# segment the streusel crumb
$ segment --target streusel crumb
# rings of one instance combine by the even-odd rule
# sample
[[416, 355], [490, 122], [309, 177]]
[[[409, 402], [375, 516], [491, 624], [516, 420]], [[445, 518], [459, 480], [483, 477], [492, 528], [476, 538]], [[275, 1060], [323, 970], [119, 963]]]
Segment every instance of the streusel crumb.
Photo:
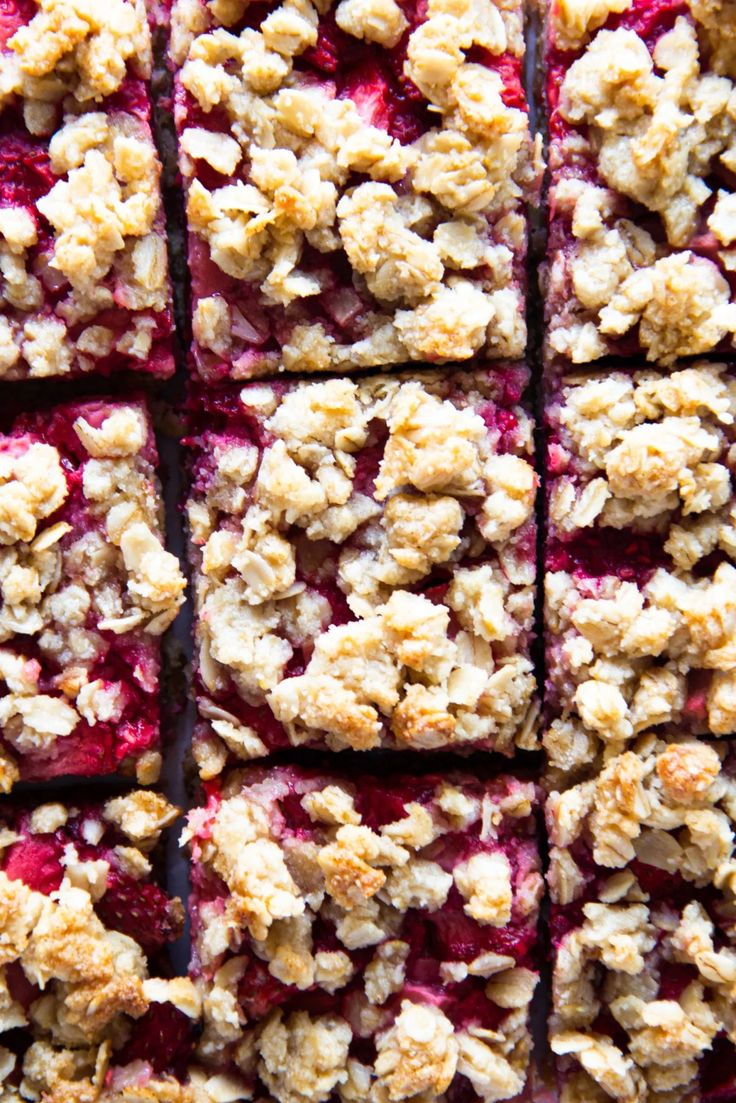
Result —
[[[191, 811], [185, 833], [194, 861], [192, 977], [203, 1000], [204, 1031], [196, 1053], [203, 1066], [231, 1078], [245, 1097], [265, 1090], [280, 1103], [324, 1100], [334, 1091], [345, 1101], [407, 1099], [465, 1089], [463, 1077], [478, 1097], [500, 1100], [524, 1088], [530, 1047], [529, 1006], [538, 979], [531, 956], [542, 884], [534, 834], [535, 787], [511, 778], [482, 783], [461, 776], [361, 777], [359, 782], [287, 766], [234, 773], [213, 784], [207, 804]], [[434, 942], [433, 968], [415, 950], [418, 924]]]
[[733, 192], [729, 186], [713, 189], [712, 182], [728, 177], [733, 159], [734, 36], [724, 30], [722, 43], [714, 32], [716, 25], [731, 26], [722, 4], [694, 3], [672, 12], [674, 21], [656, 20], [654, 34], [645, 20], [645, 9], [629, 0], [585, 2], [562, 0], [554, 5], [550, 20], [549, 66], [561, 78], [548, 86], [549, 107], [553, 118], [550, 253], [545, 279], [551, 353], [582, 364], [612, 353], [642, 350], [648, 360], [669, 367], [678, 359], [733, 345], [736, 326], [733, 278]]
[[[357, 383], [344, 379], [277, 387], [244, 387], [225, 430], [197, 442], [197, 484], [188, 507], [197, 576], [199, 671], [204, 708], [220, 708], [213, 730], [238, 757], [253, 757], [274, 739], [263, 718], [272, 716], [293, 745], [323, 742], [335, 749], [369, 749], [382, 745], [428, 749], [485, 743], [503, 751], [534, 742], [530, 729], [533, 680], [526, 646], [532, 615], [533, 556], [531, 538], [537, 477], [530, 461], [530, 424], [521, 408], [511, 410], [510, 431], [499, 431], [503, 416], [483, 395], [486, 377], [471, 378], [452, 391], [437, 377], [426, 374], [417, 379], [380, 377]], [[256, 438], [237, 419], [238, 406], [262, 425], [265, 436]], [[219, 769], [211, 734], [201, 761], [211, 776]], [[433, 578], [444, 580], [435, 593], [422, 593], [421, 582]]]
[[135, 765], [141, 782], [155, 782], [159, 771], [157, 707], [158, 637], [172, 621], [183, 599], [184, 581], [177, 559], [163, 548], [152, 431], [144, 405], [90, 401], [23, 418], [4, 440], [0, 468], [0, 673], [7, 690], [0, 701], [2, 788], [7, 792], [18, 778], [35, 779], [61, 775], [113, 773], [122, 764]]
[[[524, 255], [526, 231], [520, 198], [535, 191], [539, 158], [515, 90], [517, 55], [524, 51], [517, 5], [487, 1], [481, 5], [431, 3], [419, 19], [392, 0], [343, 0], [334, 7], [335, 28], [325, 21], [326, 9], [307, 0], [285, 0], [253, 25], [236, 31], [243, 5], [175, 3], [171, 47], [178, 70], [181, 167], [188, 184], [187, 215], [192, 233], [197, 367], [204, 377], [248, 378], [271, 370], [342, 371], [409, 360], [458, 361], [482, 352], [494, 357], [520, 356], [527, 340], [518, 260]], [[367, 61], [355, 60], [356, 80], [337, 95], [336, 62], [325, 69], [319, 57], [321, 41], [339, 36], [351, 52], [365, 43]], [[376, 62], [375, 48], [396, 53], [393, 67], [431, 107], [431, 127]], [[201, 249], [232, 282], [214, 296], [205, 285], [200, 262]], [[349, 262], [349, 277], [339, 276], [331, 258], [337, 253]], [[507, 81], [485, 58], [509, 58]], [[403, 119], [390, 116], [397, 95], [406, 106]]]

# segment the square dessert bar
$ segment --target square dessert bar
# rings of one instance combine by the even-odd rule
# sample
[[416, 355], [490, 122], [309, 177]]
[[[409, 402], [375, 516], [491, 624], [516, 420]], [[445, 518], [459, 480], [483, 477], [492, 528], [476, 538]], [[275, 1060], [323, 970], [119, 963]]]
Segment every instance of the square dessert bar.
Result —
[[731, 0], [602, 0], [552, 0], [548, 7], [547, 82], [550, 140], [550, 230], [545, 284], [549, 355], [580, 364], [608, 355], [640, 355], [665, 367], [681, 357], [734, 347], [736, 331], [736, 26]]
[[522, 77], [523, 49], [521, 4], [512, 0], [338, 0], [277, 0], [249, 5], [246, 0], [176, 0], [173, 6], [171, 52], [177, 75], [176, 113], [181, 169], [186, 184], [196, 370], [204, 379], [246, 379], [280, 370], [343, 372], [410, 361], [458, 362], [475, 356], [519, 358], [525, 350], [525, 262], [527, 231], [524, 202], [538, 193], [541, 157], [530, 135]]
[[550, 868], [553, 999], [550, 1042], [558, 1063], [563, 1103], [690, 1103], [726, 1103], [736, 1097], [733, 1013], [736, 977], [734, 822], [736, 818], [736, 785], [733, 754], [720, 744], [680, 736], [663, 740], [651, 732], [642, 734], [630, 750], [612, 753], [598, 774], [562, 792], [552, 792], [547, 804]]
[[217, 775], [229, 755], [248, 759], [291, 744], [367, 750], [377, 747], [468, 750], [488, 747], [504, 753], [535, 746], [535, 683], [529, 653], [534, 611], [536, 474], [532, 465], [532, 421], [519, 401], [529, 376], [524, 367], [442, 375], [435, 372], [313, 382], [258, 384], [201, 395], [199, 420], [208, 427], [193, 439], [192, 487], [188, 510], [195, 581], [199, 708], [217, 736], [195, 739], [195, 751], [204, 777]]
[[175, 1077], [186, 1063], [193, 1044], [192, 1020], [200, 1014], [200, 1000], [194, 985], [187, 978], [163, 979], [164, 948], [181, 934], [185, 914], [180, 900], [160, 889], [152, 872], [151, 853], [164, 829], [176, 819], [179, 811], [156, 793], [136, 791], [98, 805], [52, 803], [4, 807], [0, 811], [0, 1096], [5, 1103], [38, 1100], [63, 1103], [186, 1103]]
[[126, 368], [164, 377], [173, 373], [172, 322], [165, 227], [159, 182], [160, 166], [151, 131], [151, 106], [147, 82], [151, 72], [151, 37], [142, 0], [8, 0], [0, 21], [0, 381], [111, 372]]
[[159, 636], [175, 617], [185, 584], [176, 558], [162, 547], [162, 505], [155, 469], [157, 457], [152, 428], [143, 402], [96, 400], [68, 404], [49, 411], [22, 416], [0, 440], [0, 790], [7, 792], [16, 780], [38, 780], [64, 775], [93, 775], [134, 770], [141, 783], [156, 781], [160, 767], [158, 705], [160, 654]]
[[730, 735], [736, 731], [736, 502], [732, 481], [736, 448], [736, 376], [726, 364], [695, 363], [666, 375], [649, 370], [616, 371], [562, 379], [548, 402], [548, 532], [546, 554], [546, 604], [549, 714], [553, 721], [544, 741], [554, 766], [571, 771], [650, 728], [671, 725], [696, 733]]
[[288, 767], [233, 772], [224, 783], [207, 783], [207, 804], [190, 812], [185, 835], [193, 856], [193, 894], [190, 901], [193, 938], [192, 977], [204, 1002], [204, 1029], [197, 1053], [204, 1066], [231, 1076], [232, 1099], [309, 1100], [504, 1100], [518, 1097], [525, 1087], [530, 1048], [529, 1007], [538, 978], [535, 961], [538, 905], [543, 885], [535, 833], [535, 785], [511, 777], [485, 781], [460, 775], [340, 777]]

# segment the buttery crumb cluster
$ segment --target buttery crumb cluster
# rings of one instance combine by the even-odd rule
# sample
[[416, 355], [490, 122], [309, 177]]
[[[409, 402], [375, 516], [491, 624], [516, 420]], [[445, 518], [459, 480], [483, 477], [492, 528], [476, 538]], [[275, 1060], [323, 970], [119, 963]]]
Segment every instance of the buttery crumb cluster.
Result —
[[732, 484], [736, 405], [736, 383], [725, 365], [701, 363], [662, 375], [653, 371], [612, 372], [563, 379], [549, 406], [549, 534], [545, 583], [548, 642], [549, 697], [555, 717], [544, 740], [553, 768], [567, 772], [621, 749], [625, 743], [651, 727], [674, 724], [696, 732], [729, 735], [736, 729], [736, 509]]
[[679, 569], [688, 570], [716, 549], [736, 557], [736, 504], [731, 483], [736, 432], [736, 380], [726, 365], [700, 363], [663, 375], [653, 371], [611, 371], [564, 379], [545, 410], [550, 432], [548, 467], [551, 473], [549, 520], [553, 536], [565, 537], [597, 526], [655, 533], [662, 537], [664, 549]]
[[480, 351], [491, 357], [520, 357], [525, 346], [523, 266], [527, 239], [522, 199], [534, 191], [539, 173], [521, 89], [522, 17], [516, 4], [491, 0], [431, 0], [420, 19], [416, 5], [388, 0], [284, 0], [255, 23], [244, 19], [248, 5], [237, 0], [175, 0], [172, 15], [172, 57], [178, 71], [177, 122], [182, 170], [186, 179], [198, 370], [206, 377], [247, 378], [281, 368], [309, 371], [343, 370], [405, 362], [466, 360]]
[[151, 74], [151, 44], [144, 0], [40, 0], [34, 14], [24, 19], [19, 8], [4, 17], [4, 47], [0, 54], [0, 167], [3, 178], [3, 198], [0, 213], [0, 380], [70, 375], [128, 367], [162, 376], [173, 371], [166, 242], [159, 185], [160, 167], [150, 128], [150, 105], [145, 81]]
[[551, 707], [559, 704], [560, 718], [553, 721], [544, 741], [553, 762], [571, 770], [600, 752], [614, 751], [648, 727], [672, 724], [696, 731], [729, 736], [736, 727], [736, 567], [723, 561], [711, 575], [699, 576], [658, 567], [645, 582], [629, 581], [614, 573], [584, 578], [563, 570], [548, 573], [545, 580], [547, 624], [553, 638], [548, 647]]
[[732, 1036], [736, 956], [732, 920], [736, 882], [734, 839], [736, 799], [733, 764], [724, 747], [681, 736], [665, 739], [646, 732], [625, 752], [612, 751], [596, 777], [549, 796], [547, 818], [551, 847], [549, 881], [553, 899], [552, 928], [555, 935], [551, 1045], [564, 1071], [565, 1099], [571, 1103], [603, 1099], [631, 1103], [711, 1098], [705, 1087], [729, 1083], [730, 1070], [719, 1066], [718, 1039]]
[[6, 793], [18, 779], [113, 772], [118, 766], [134, 764], [139, 781], [156, 781], [159, 770], [157, 705], [159, 658], [158, 637], [172, 621], [183, 598], [184, 580], [175, 557], [162, 547], [161, 506], [155, 472], [156, 454], [152, 431], [143, 404], [92, 403], [71, 405], [21, 419], [12, 433], [0, 439], [0, 788]]
[[348, 780], [284, 767], [232, 774], [223, 789], [214, 790], [206, 806], [191, 811], [185, 833], [193, 854], [193, 979], [203, 1003], [205, 1026], [196, 1054], [204, 1069], [211, 1065], [231, 1090], [215, 1099], [270, 1099], [277, 1103], [301, 1103], [441, 1099], [453, 1088], [469, 1100], [497, 1101], [515, 1097], [525, 1086], [530, 1044], [528, 1007], [538, 979], [532, 963], [542, 879], [534, 837], [535, 786], [509, 778], [486, 783], [458, 776]]
[[[543, 279], [547, 322], [548, 529], [545, 580], [547, 681], [545, 735], [553, 983], [550, 1033], [561, 1103], [707, 1103], [733, 1098], [736, 871], [736, 772], [730, 740], [736, 730], [736, 503], [734, 498], [736, 386], [728, 352], [736, 343], [736, 8], [732, 1], [554, 0], [548, 5], [547, 80], [551, 167], [548, 260]], [[724, 349], [724, 363], [690, 359]], [[595, 362], [608, 355], [620, 360], [603, 371]], [[592, 367], [570, 375], [569, 362]]]
[[731, 737], [736, 729], [736, 539], [733, 482], [736, 389], [729, 366], [705, 362], [680, 366], [667, 375], [651, 370], [613, 370], [560, 378], [550, 392], [548, 409], [549, 531], [546, 556], [547, 706], [545, 745], [553, 974], [551, 1038], [563, 1103], [682, 1103], [733, 1096], [732, 1052], [736, 957], [732, 918], [736, 904], [736, 785], [729, 739], [699, 739], [696, 735]]
[[[180, 900], [167, 896], [153, 880], [150, 854], [162, 832], [176, 817], [179, 811], [156, 793], [138, 791], [97, 806], [70, 807], [57, 802], [3, 811], [0, 820], [0, 924], [3, 933], [0, 963], [0, 1094], [7, 1103], [34, 1101], [73, 1103], [151, 1101], [177, 1103], [187, 1099], [169, 1072], [166, 1029], [176, 1022], [180, 1039], [192, 1033], [190, 1022], [200, 1014], [200, 997], [193, 983], [185, 978], [166, 980], [149, 974], [157, 953], [182, 932], [183, 910]], [[155, 1051], [148, 1035], [158, 1029]]]
[[512, 369], [447, 378], [429, 372], [409, 380], [402, 376], [250, 387], [231, 393], [231, 409], [222, 431], [205, 433], [195, 441], [194, 486], [188, 509], [195, 565], [201, 711], [212, 723], [212, 734], [197, 741], [196, 754], [204, 777], [217, 775], [229, 754], [249, 759], [286, 744], [325, 743], [333, 749], [368, 749], [383, 745], [420, 749], [490, 746], [505, 752], [534, 745], [534, 679], [528, 651], [533, 615], [535, 474], [530, 462], [531, 424], [524, 410], [503, 392], [513, 378], [523, 389], [526, 373]]
[[551, 214], [549, 260], [546, 278], [549, 351], [577, 363], [593, 361], [609, 352], [644, 352], [647, 360], [670, 366], [676, 359], [734, 345], [736, 332], [736, 194], [732, 185], [736, 168], [736, 40], [733, 4], [722, 0], [690, 0], [690, 14], [680, 14], [683, 5], [663, 4], [659, 20], [650, 18], [649, 5], [639, 0], [561, 0], [553, 5], [550, 25], [548, 98], [551, 115]]

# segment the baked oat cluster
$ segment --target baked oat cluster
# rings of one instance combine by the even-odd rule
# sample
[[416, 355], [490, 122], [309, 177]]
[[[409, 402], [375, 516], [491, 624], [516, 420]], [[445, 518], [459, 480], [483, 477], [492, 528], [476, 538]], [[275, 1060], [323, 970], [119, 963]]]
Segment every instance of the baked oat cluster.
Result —
[[177, 559], [162, 546], [162, 506], [155, 473], [156, 449], [143, 403], [91, 401], [59, 407], [48, 413], [24, 416], [0, 442], [0, 676], [4, 685], [0, 703], [0, 788], [6, 793], [17, 780], [49, 778], [65, 774], [101, 774], [134, 767], [139, 782], [156, 781], [160, 767], [158, 714], [159, 635], [170, 625], [183, 599], [184, 581]]
[[528, 654], [533, 612], [536, 477], [531, 462], [531, 421], [517, 401], [526, 373], [510, 369], [449, 378], [433, 374], [248, 387], [228, 395], [220, 429], [195, 437], [193, 490], [188, 508], [195, 563], [200, 710], [211, 722], [212, 733], [197, 741], [196, 754], [204, 777], [217, 775], [231, 754], [248, 759], [289, 743], [367, 750], [381, 745], [417, 749], [489, 747], [505, 752], [534, 745], [534, 680]]
[[0, 925], [3, 929], [0, 974], [0, 1091], [4, 1103], [36, 1100], [51, 1103], [183, 1101], [187, 1098], [176, 1080], [177, 1062], [191, 1050], [192, 1023], [200, 1013], [200, 996], [193, 982], [183, 977], [168, 980], [156, 975], [156, 962], [163, 948], [180, 934], [183, 923], [183, 905], [160, 889], [152, 876], [152, 849], [179, 811], [156, 793], [139, 791], [109, 799], [105, 804], [72, 806], [54, 802], [3, 809], [0, 815]]
[[554, 952], [552, 1050], [558, 1055], [566, 1102], [613, 1099], [623, 1103], [728, 1098], [728, 1069], [719, 1068], [719, 1040], [732, 1033], [735, 951], [731, 916], [736, 885], [733, 824], [736, 811], [732, 754], [722, 746], [682, 736], [664, 739], [647, 732], [625, 753], [612, 752], [596, 776], [551, 795], [547, 803]]
[[[614, 887], [630, 889], [637, 879], [630, 863], [647, 866], [699, 888], [712, 884], [722, 891], [736, 885], [734, 858], [733, 819], [736, 808], [732, 765], [725, 745], [680, 735], [663, 738], [647, 731], [636, 738], [627, 750], [611, 750], [594, 773], [588, 768], [585, 779], [551, 793], [546, 810], [550, 843], [550, 883], [554, 900], [561, 905], [570, 905], [590, 890], [591, 858], [599, 876], [606, 881], [605, 891], [598, 899], [614, 904], [620, 897], [611, 894]], [[621, 875], [607, 874], [605, 870], [622, 870]]]
[[597, 527], [658, 534], [665, 550], [679, 569], [688, 570], [717, 549], [732, 556], [736, 553], [735, 506], [732, 487], [733, 449], [736, 442], [736, 381], [726, 365], [700, 362], [663, 375], [653, 371], [615, 371], [565, 378], [547, 405], [549, 493], [549, 522], [552, 538], [564, 539]]
[[544, 740], [552, 770], [568, 775], [591, 761], [619, 753], [641, 732], [670, 725], [693, 732], [730, 736], [736, 728], [736, 664], [734, 660], [735, 509], [732, 483], [736, 389], [727, 365], [700, 362], [663, 375], [652, 371], [614, 370], [561, 379], [548, 404], [548, 525], [545, 585], [546, 598], [549, 726]]
[[546, 281], [549, 353], [582, 364], [610, 353], [645, 353], [646, 359], [669, 367], [679, 358], [734, 346], [736, 339], [736, 196], [733, 185], [736, 157], [736, 50], [732, 4], [696, 0], [686, 5], [665, 2], [654, 11], [645, 0], [603, 0], [595, 3], [563, 0], [553, 5], [549, 23], [548, 84], [551, 136], [550, 237]]
[[636, 734], [654, 726], [673, 724], [695, 732], [730, 735], [736, 726], [736, 666], [734, 659], [736, 623], [736, 567], [723, 561], [711, 575], [701, 576], [658, 568], [644, 581], [630, 581], [614, 573], [585, 578], [562, 570], [548, 573], [545, 579], [547, 623], [550, 634], [548, 680], [550, 709], [560, 713], [544, 739], [549, 754], [571, 768], [602, 750], [619, 749]]
[[530, 1046], [529, 1004], [538, 979], [532, 960], [542, 882], [534, 836], [535, 785], [509, 778], [484, 783], [457, 775], [350, 779], [283, 767], [232, 774], [223, 787], [212, 786], [207, 804], [190, 812], [185, 835], [193, 853], [193, 978], [204, 1007], [204, 1030], [195, 1054], [202, 1068], [228, 1078], [232, 1099], [269, 1099], [276, 1103], [437, 1099], [500, 1100], [514, 1098], [525, 1086]]
[[4, 20], [0, 68], [0, 163], [3, 179], [0, 213], [0, 379], [10, 380], [109, 372], [126, 367], [158, 376], [173, 372], [166, 238], [159, 183], [160, 165], [150, 126], [150, 102], [146, 83], [151, 75], [151, 38], [143, 0], [40, 0], [39, 4], [13, 5]]
[[173, 4], [171, 54], [177, 73], [177, 116], [181, 168], [186, 179], [196, 367], [205, 378], [246, 378], [281, 369], [315, 372], [424, 361], [464, 361], [479, 352], [492, 357], [519, 357], [525, 349], [524, 266], [527, 235], [522, 199], [534, 193], [539, 174], [538, 153], [531, 140], [520, 77], [523, 50], [521, 10], [515, 3], [486, 0], [431, 0], [426, 9], [393, 0], [290, 1], [269, 4], [257, 19], [248, 18], [244, 2], [178, 0]]
[[736, 731], [736, 616], [733, 347], [736, 343], [736, 194], [736, 9], [730, 0], [649, 3], [645, 0], [554, 0], [547, 6], [547, 94], [550, 168], [548, 261], [542, 280], [546, 314], [547, 531], [545, 541], [545, 772], [553, 981], [550, 1033], [559, 1103], [723, 1103], [736, 1097], [734, 1074], [734, 765], [731, 739]]

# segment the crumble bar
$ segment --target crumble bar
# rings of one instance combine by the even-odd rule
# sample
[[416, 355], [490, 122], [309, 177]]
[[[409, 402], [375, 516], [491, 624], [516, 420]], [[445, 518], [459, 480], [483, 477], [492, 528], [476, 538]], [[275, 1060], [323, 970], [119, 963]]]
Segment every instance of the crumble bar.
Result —
[[206, 426], [193, 440], [192, 488], [188, 511], [195, 582], [198, 696], [201, 714], [211, 722], [211, 734], [195, 738], [195, 754], [204, 778], [217, 775], [231, 756], [249, 760], [291, 743], [366, 750], [381, 746], [426, 750], [491, 748], [504, 753], [536, 746], [535, 682], [529, 655], [534, 606], [536, 477], [532, 463], [532, 422], [519, 400], [529, 377], [525, 367], [506, 367], [444, 377], [437, 373], [248, 386], [197, 396], [198, 420]]
[[607, 355], [645, 355], [647, 360], [668, 367], [678, 358], [732, 348], [736, 340], [736, 15], [733, 0], [663, 0], [552, 0], [548, 7], [547, 76], [551, 168], [548, 262], [544, 278], [548, 329], [547, 350], [554, 361], [586, 363]]
[[613, 749], [596, 775], [549, 797], [546, 812], [551, 849], [548, 879], [552, 896], [553, 986], [551, 1046], [558, 1059], [561, 1103], [722, 1103], [735, 1097], [733, 1012], [736, 978], [734, 820], [736, 816], [736, 789], [733, 754], [721, 743], [713, 744], [679, 735], [665, 739], [647, 731], [625, 752]]
[[538, 978], [534, 961], [538, 904], [543, 887], [535, 836], [535, 785], [509, 777], [487, 782], [458, 775], [339, 777], [291, 767], [239, 771], [207, 785], [208, 802], [190, 813], [184, 835], [193, 855], [193, 951], [191, 975], [204, 1004], [204, 1030], [196, 1052], [200, 1062], [233, 1085], [228, 1099], [267, 1099], [280, 1103], [453, 1099], [494, 1101], [516, 1098], [525, 1086], [530, 1047], [529, 1006]]
[[151, 73], [151, 37], [143, 0], [14, 0], [4, 5], [0, 38], [0, 380], [35, 379], [130, 369], [165, 377], [173, 372], [171, 295], [168, 274], [167, 244], [160, 188], [160, 166], [151, 131], [151, 107], [148, 84]]
[[603, 528], [655, 534], [662, 539], [664, 548], [678, 567], [687, 570], [717, 549], [733, 556], [736, 552], [736, 501], [731, 483], [736, 432], [736, 374], [727, 364], [699, 362], [676, 367], [669, 375], [651, 369], [607, 370], [563, 377], [556, 388], [548, 393], [545, 413], [548, 429], [547, 464], [549, 493], [548, 516], [550, 540], [564, 541]]
[[736, 378], [725, 364], [695, 363], [664, 374], [648, 369], [563, 377], [548, 400], [548, 529], [545, 575], [549, 727], [544, 740], [552, 768], [568, 774], [602, 755], [619, 752], [638, 733], [668, 724], [697, 733], [731, 735], [736, 729], [736, 504], [732, 482], [736, 439]]
[[196, 371], [207, 380], [251, 378], [279, 370], [345, 372], [415, 360], [433, 362], [465, 361], [477, 354], [495, 358], [520, 357], [525, 349], [525, 264], [527, 229], [523, 202], [536, 196], [541, 173], [539, 148], [531, 140], [521, 79], [523, 58], [522, 11], [516, 0], [430, 0], [427, 6], [404, 0], [287, 0], [251, 6], [240, 0], [174, 0], [171, 21], [171, 56], [176, 75], [176, 120], [187, 199]]
[[181, 934], [184, 916], [183, 904], [160, 889], [152, 873], [152, 852], [163, 830], [175, 820], [179, 811], [155, 792], [133, 791], [100, 805], [51, 803], [4, 807], [0, 812], [0, 1090], [3, 1103], [98, 1103], [200, 1103], [184, 1093], [176, 1077], [185, 1071], [194, 1040], [193, 1022], [201, 1013], [201, 1000], [193, 983], [185, 978], [165, 979], [157, 973], [166, 946]]
[[0, 443], [0, 790], [7, 792], [17, 780], [46, 779], [63, 775], [93, 775], [134, 770], [142, 784], [156, 781], [160, 769], [158, 707], [160, 636], [174, 618], [183, 598], [184, 581], [177, 559], [162, 546], [162, 507], [155, 469], [158, 455], [148, 415], [143, 402], [97, 400], [73, 403], [19, 418]]

